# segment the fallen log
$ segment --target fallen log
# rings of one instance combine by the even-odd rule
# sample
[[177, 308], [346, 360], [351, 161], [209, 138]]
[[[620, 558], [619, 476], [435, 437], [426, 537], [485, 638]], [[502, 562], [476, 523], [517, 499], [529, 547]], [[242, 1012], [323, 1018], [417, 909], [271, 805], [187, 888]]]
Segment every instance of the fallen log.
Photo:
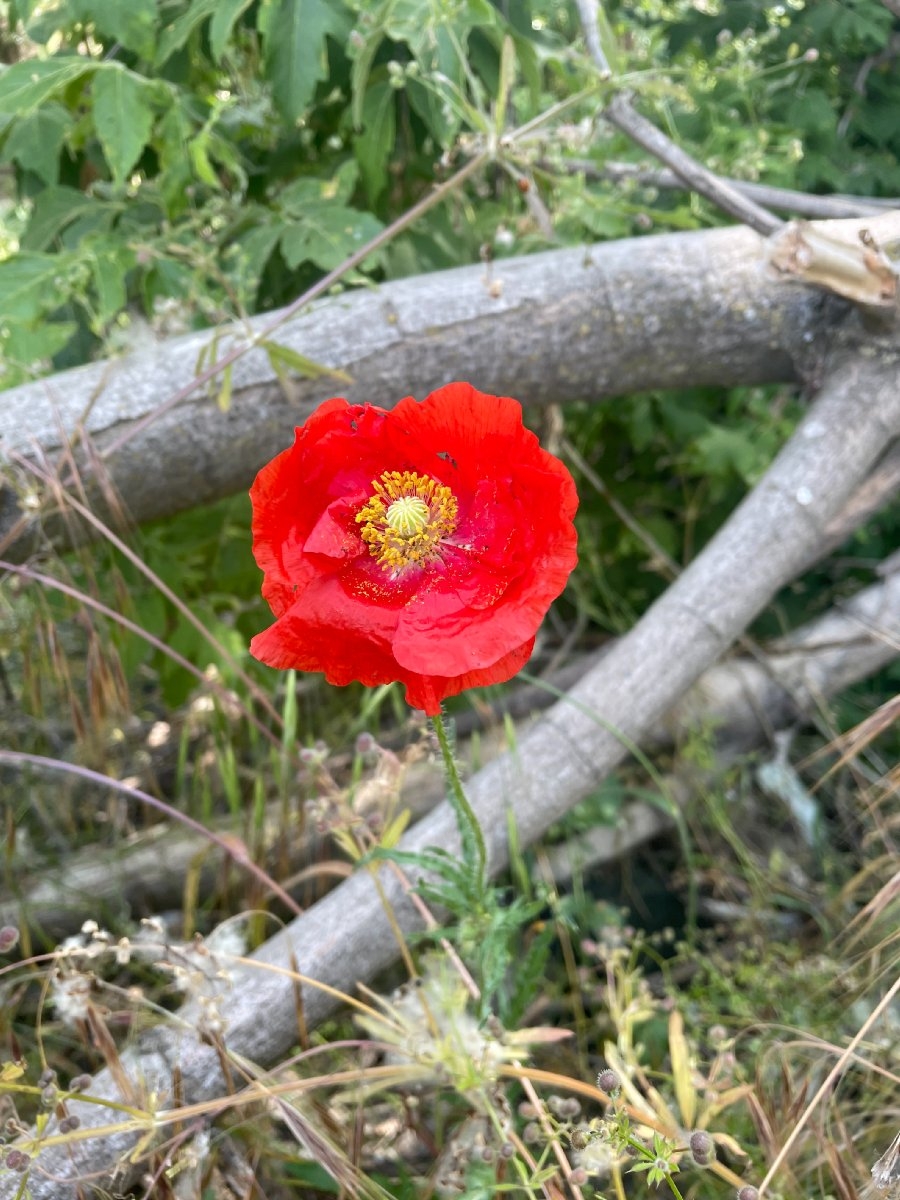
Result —
[[[600, 400], [658, 387], [751, 385], [814, 376], [832, 321], [843, 314], [846, 305], [809, 289], [780, 281], [763, 264], [763, 239], [741, 227], [610, 242], [494, 262], [489, 279], [483, 264], [420, 276], [324, 299], [285, 324], [269, 341], [352, 380], [292, 375], [283, 387], [268, 350], [255, 345], [232, 365], [226, 406], [214, 381], [165, 411], [165, 404], [206, 364], [256, 337], [273, 320], [273, 313], [230, 329], [191, 334], [113, 361], [97, 363], [0, 393], [0, 498], [0, 556], [21, 561], [36, 543], [36, 480], [13, 466], [20, 456], [37, 455], [68, 470], [73, 453], [90, 503], [108, 517], [116, 515], [108, 496], [117, 496], [137, 523], [193, 507], [245, 489], [260, 466], [290, 441], [291, 432], [321, 400], [336, 394], [389, 407], [410, 392], [420, 397], [452, 379], [469, 378], [485, 391], [516, 396], [528, 405]], [[72, 526], [50, 520], [45, 529], [63, 544], [73, 536]]]
[[[897, 571], [782, 639], [759, 658], [732, 658], [712, 666], [644, 739], [644, 748], [655, 750], [681, 741], [697, 728], [713, 728], [716, 746], [730, 758], [766, 743], [773, 732], [815, 717], [822, 702], [875, 673], [900, 655], [900, 563]], [[96, 917], [104, 905], [150, 913], [180, 907], [186, 875], [201, 863], [198, 887], [201, 896], [217, 885], [222, 861], [202, 836], [176, 826], [158, 825], [110, 848], [89, 847], [70, 855], [58, 868], [43, 862], [28, 869], [13, 860], [18, 896], [0, 894], [0, 926], [28, 924], [58, 938], [77, 932], [85, 920]], [[625, 827], [595, 829], [594, 845], [600, 861], [610, 862], [634, 849], [658, 828], [653, 817], [664, 815], [647, 804], [634, 804], [623, 816]], [[309, 842], [284, 846], [283, 807], [276, 803], [263, 819], [259, 842], [269, 849], [268, 870], [281, 866], [294, 874], [321, 856]], [[404, 772], [401, 804], [420, 818], [443, 797], [445, 784], [436, 763], [420, 763]], [[594, 655], [575, 662], [563, 677], [551, 681], [559, 691], [574, 684], [590, 669]], [[516, 704], [520, 716], [549, 695], [536, 685], [522, 688], [525, 709]], [[479, 751], [482, 761], [495, 757], [501, 745], [482, 738]], [[217, 832], [229, 834], [234, 822], [229, 819]]]

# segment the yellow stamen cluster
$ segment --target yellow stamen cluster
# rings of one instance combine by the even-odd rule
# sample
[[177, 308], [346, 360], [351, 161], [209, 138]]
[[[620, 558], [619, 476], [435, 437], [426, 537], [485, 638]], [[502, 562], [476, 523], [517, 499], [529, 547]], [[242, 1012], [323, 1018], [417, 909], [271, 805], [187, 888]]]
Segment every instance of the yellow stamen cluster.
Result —
[[395, 574], [410, 566], [420, 565], [439, 554], [440, 541], [456, 529], [458, 505], [451, 489], [428, 476], [409, 471], [388, 471], [372, 484], [374, 493], [356, 515], [356, 522], [362, 525], [360, 535], [379, 564]]

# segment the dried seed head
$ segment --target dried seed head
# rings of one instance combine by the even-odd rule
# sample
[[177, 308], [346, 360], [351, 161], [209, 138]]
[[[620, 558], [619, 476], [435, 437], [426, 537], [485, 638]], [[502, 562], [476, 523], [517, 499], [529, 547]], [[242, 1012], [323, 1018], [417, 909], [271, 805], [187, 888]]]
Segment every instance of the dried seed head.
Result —
[[618, 1074], [610, 1068], [606, 1068], [597, 1075], [597, 1085], [598, 1089], [607, 1094], [613, 1096], [619, 1091], [621, 1084]]
[[697, 1166], [707, 1167], [714, 1161], [716, 1154], [715, 1144], [711, 1136], [706, 1131], [698, 1130], [690, 1135], [689, 1144], [692, 1157]]

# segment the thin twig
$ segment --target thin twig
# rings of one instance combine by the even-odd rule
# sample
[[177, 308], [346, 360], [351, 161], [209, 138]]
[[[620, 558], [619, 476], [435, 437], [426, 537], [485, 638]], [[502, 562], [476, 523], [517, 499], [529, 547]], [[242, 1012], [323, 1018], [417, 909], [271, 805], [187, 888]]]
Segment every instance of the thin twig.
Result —
[[[790, 189], [743, 180], [727, 179], [728, 183], [745, 197], [767, 208], [776, 209], [811, 220], [841, 219], [870, 216], [900, 208], [900, 198], [858, 197], [846, 194], [814, 195]], [[563, 165], [543, 160], [536, 165], [552, 173], [582, 174], [589, 180], [607, 180], [614, 183], [633, 183], [643, 187], [671, 190], [686, 189], [685, 181], [672, 170], [647, 167], [635, 163], [611, 162], [599, 166], [595, 161], [579, 159], [566, 159]]]
[[[783, 226], [781, 220], [743, 195], [732, 185], [716, 175], [687, 153], [634, 109], [629, 96], [621, 92], [615, 95], [601, 114], [607, 121], [641, 147], [668, 166], [694, 190], [721, 209], [764, 236], [769, 236]], [[602, 79], [609, 80], [610, 66], [601, 46], [597, 21], [597, 0], [576, 0], [587, 47]]]
[[264, 343], [282, 326], [315, 299], [324, 294], [347, 274], [447, 196], [486, 162], [489, 155], [485, 150], [471, 157], [452, 177], [440, 184], [399, 217], [317, 282], [258, 331], [249, 342], [240, 344], [198, 374], [157, 408], [129, 427], [102, 450], [102, 458], [109, 458], [137, 434], [222, 372], [254, 347]]

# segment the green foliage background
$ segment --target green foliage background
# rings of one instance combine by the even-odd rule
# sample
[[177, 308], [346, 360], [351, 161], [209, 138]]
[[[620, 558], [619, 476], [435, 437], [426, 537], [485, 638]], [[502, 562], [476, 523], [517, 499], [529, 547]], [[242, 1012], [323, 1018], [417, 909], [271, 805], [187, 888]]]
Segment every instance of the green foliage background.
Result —
[[[506, 121], [521, 125], [592, 86], [594, 75], [581, 50], [574, 8], [559, 0], [44, 0], [4, 0], [0, 5], [0, 163], [6, 164], [0, 244], [0, 351], [3, 387], [118, 349], [141, 318], [162, 332], [199, 327], [286, 303], [424, 193], [458, 150], [461, 138], [487, 135], [498, 102], [503, 41], [510, 38], [513, 68]], [[900, 81], [890, 50], [893, 18], [879, 0], [699, 3], [646, 1], [608, 6], [608, 47], [619, 75], [675, 138], [716, 170], [815, 191], [841, 190], [883, 195], [900, 189], [897, 109]], [[678, 196], [650, 197], [566, 174], [566, 159], [635, 158], [628, 145], [594, 125], [599, 93], [573, 105], [516, 154], [538, 181], [558, 239], [565, 242], [635, 233], [648, 213], [656, 229], [693, 227], [711, 219], [702, 206]], [[467, 262], [504, 227], [498, 250], [519, 252], [547, 242], [506, 172], [477, 183], [451, 207], [435, 211], [366, 266], [371, 277], [385, 278]]]

